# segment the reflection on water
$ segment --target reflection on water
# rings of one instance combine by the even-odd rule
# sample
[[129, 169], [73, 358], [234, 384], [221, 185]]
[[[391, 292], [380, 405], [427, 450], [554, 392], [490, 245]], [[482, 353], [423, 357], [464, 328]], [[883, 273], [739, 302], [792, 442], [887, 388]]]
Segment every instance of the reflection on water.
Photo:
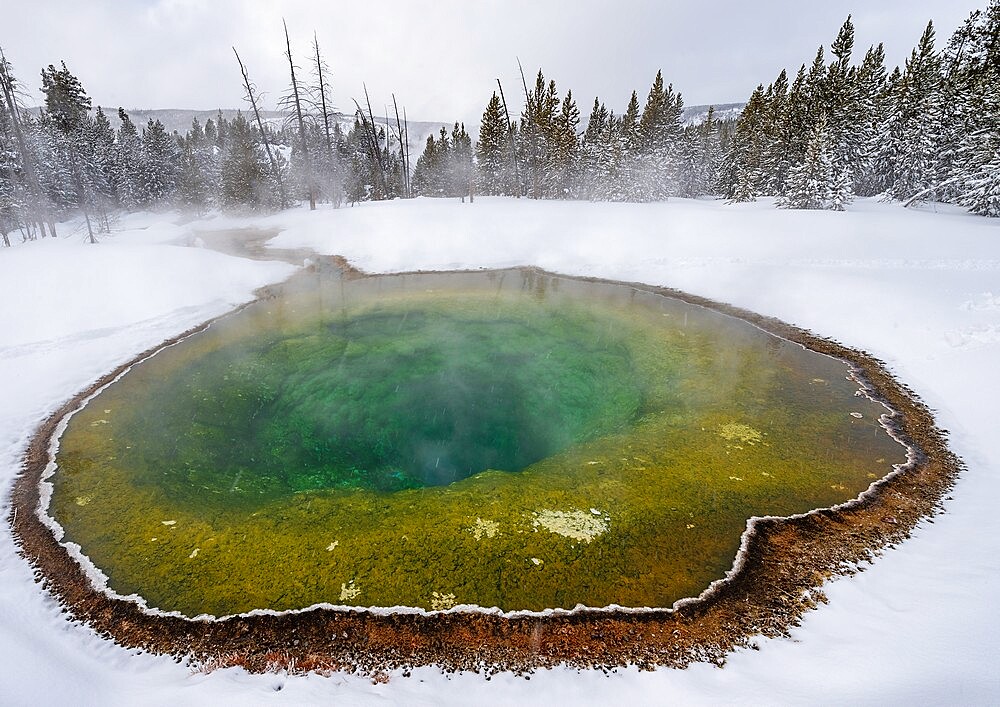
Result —
[[221, 615], [261, 608], [290, 609], [319, 603], [440, 609], [467, 603], [513, 610], [585, 605], [662, 606], [698, 593], [731, 566], [747, 517], [786, 515], [849, 500], [904, 459], [903, 449], [877, 424], [882, 408], [857, 395], [845, 364], [770, 336], [740, 320], [622, 285], [581, 282], [525, 271], [390, 276], [347, 281], [321, 270], [298, 275], [280, 298], [262, 301], [138, 365], [73, 417], [60, 443], [50, 512], [121, 594], [138, 593], [160, 609]]

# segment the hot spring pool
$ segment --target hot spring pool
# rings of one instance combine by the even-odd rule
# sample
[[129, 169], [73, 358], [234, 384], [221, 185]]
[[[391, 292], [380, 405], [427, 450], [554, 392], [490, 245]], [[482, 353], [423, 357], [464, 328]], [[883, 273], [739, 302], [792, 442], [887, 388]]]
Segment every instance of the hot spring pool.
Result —
[[137, 594], [153, 607], [190, 616], [304, 608], [316, 604], [443, 609], [463, 603], [512, 611], [585, 606], [668, 607], [678, 599], [698, 594], [732, 567], [748, 517], [799, 513], [848, 501], [905, 460], [905, 450], [878, 423], [885, 408], [860, 395], [846, 363], [805, 349], [724, 314], [621, 284], [587, 282], [525, 270], [405, 275], [347, 279], [319, 267], [294, 277], [277, 297], [261, 300], [136, 364], [74, 413], [59, 440], [48, 512], [119, 595]]

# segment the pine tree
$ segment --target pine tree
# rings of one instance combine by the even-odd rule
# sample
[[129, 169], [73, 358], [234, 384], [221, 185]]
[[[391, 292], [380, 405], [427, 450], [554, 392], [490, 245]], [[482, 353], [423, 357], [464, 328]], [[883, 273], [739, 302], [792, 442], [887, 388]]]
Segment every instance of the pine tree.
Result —
[[120, 123], [117, 135], [114, 174], [115, 187], [121, 204], [127, 208], [134, 208], [141, 202], [141, 192], [138, 182], [138, 175], [141, 156], [141, 144], [136, 127], [124, 109], [119, 107], [118, 112]]
[[5, 172], [9, 181], [7, 208], [9, 213], [21, 223], [27, 240], [46, 236], [46, 226], [52, 236], [56, 236], [52, 206], [47, 199], [40, 174], [40, 168], [33, 140], [33, 129], [19, 101], [20, 86], [14, 75], [13, 68], [0, 48], [0, 121], [3, 127], [2, 133], [8, 154], [13, 153], [13, 158], [8, 157]]
[[781, 208], [806, 209], [842, 208], [845, 198], [844, 183], [845, 173], [837, 171], [831, 156], [830, 138], [825, 119], [821, 118], [815, 127], [808, 143], [806, 153], [802, 162], [793, 166], [789, 171], [785, 193], [776, 201]]
[[221, 187], [223, 204], [232, 207], [247, 207], [254, 209], [281, 207], [282, 199], [278, 184], [260, 142], [253, 129], [241, 113], [239, 113], [228, 127], [224, 152], [221, 165]]
[[479, 192], [489, 195], [513, 194], [513, 175], [509, 131], [500, 99], [495, 91], [482, 116], [479, 134], [479, 139], [476, 145], [476, 156]]
[[65, 194], [60, 193], [62, 205], [81, 208], [86, 220], [90, 243], [96, 243], [88, 211], [89, 201], [84, 174], [97, 172], [95, 165], [84, 162], [86, 155], [84, 129], [87, 123], [91, 102], [79, 81], [62, 62], [60, 70], [51, 65], [42, 71], [42, 90], [45, 95], [45, 105], [46, 118], [42, 125], [50, 131], [50, 144], [58, 160], [63, 162], [62, 168], [69, 172], [75, 193], [70, 197], [68, 188]]
[[176, 188], [176, 200], [184, 206], [200, 213], [214, 203], [214, 196], [218, 192], [219, 172], [215, 156], [215, 151], [210, 134], [214, 137], [215, 124], [210, 118], [207, 122], [204, 130], [198, 119], [194, 118], [190, 129], [180, 141], [178, 155], [178, 168]]
[[786, 72], [782, 70], [774, 82], [765, 92], [762, 122], [760, 128], [760, 171], [763, 182], [760, 187], [763, 194], [776, 195], [783, 192], [785, 179], [792, 159], [790, 155], [791, 130], [789, 118], [790, 106], [789, 86]]
[[472, 181], [473, 177], [472, 168], [472, 157], [473, 153], [471, 139], [465, 129], [464, 124], [456, 122], [451, 133], [451, 149], [448, 160], [446, 180], [448, 184], [448, 196], [459, 196], [472, 195]]
[[138, 205], [149, 206], [162, 204], [170, 198], [176, 185], [179, 157], [176, 141], [168, 134], [160, 121], [150, 119], [142, 134], [139, 163], [136, 175]]
[[712, 193], [718, 180], [718, 172], [721, 155], [718, 126], [714, 113], [714, 107], [710, 106], [706, 119], [700, 124], [689, 126], [685, 131], [681, 152], [679, 187], [680, 195], [689, 198], [695, 198]]
[[683, 110], [683, 102], [679, 93], [675, 93], [671, 84], [664, 90], [662, 72], [658, 71], [648, 95], [646, 104], [639, 121], [638, 178], [637, 183], [639, 200], [662, 200], [676, 192], [679, 152], [682, 135], [681, 117]]
[[831, 46], [831, 52], [835, 59], [828, 68], [824, 86], [824, 109], [830, 141], [831, 156], [841, 189], [851, 191], [853, 183], [864, 174], [867, 145], [860, 131], [863, 120], [860, 90], [857, 69], [850, 64], [854, 43], [854, 27], [849, 15]]
[[889, 112], [889, 89], [884, 61], [885, 55], [883, 45], [880, 44], [869, 49], [857, 73], [858, 116], [855, 128], [858, 147], [857, 162], [853, 171], [853, 182], [855, 192], [863, 196], [872, 196], [885, 190], [885, 183], [879, 170], [877, 161], [880, 150], [880, 137], [881, 127], [887, 119]]
[[582, 140], [579, 162], [579, 178], [577, 189], [577, 197], [594, 200], [603, 200], [608, 198], [609, 165], [608, 154], [610, 115], [606, 107], [596, 96]]
[[430, 134], [427, 138], [424, 149], [416, 163], [413, 176], [414, 194], [428, 196], [442, 196], [441, 180], [442, 164], [445, 160], [447, 145], [441, 145], [434, 139], [434, 135]]
[[767, 105], [764, 98], [765, 93], [763, 85], [758, 85], [740, 115], [735, 128], [727, 155], [724, 162], [720, 179], [720, 190], [730, 203], [754, 201], [761, 195], [764, 181], [762, 155], [765, 138], [764, 128]]
[[552, 197], [561, 198], [569, 198], [577, 178], [577, 163], [580, 144], [577, 132], [580, 120], [579, 111], [572, 95], [572, 91], [568, 91], [566, 97], [562, 100], [560, 110], [554, 120], [553, 131], [551, 139], [552, 146], [548, 153], [548, 163], [546, 167], [547, 194]]
[[533, 91], [527, 93], [525, 106], [521, 118], [521, 128], [519, 134], [521, 142], [519, 153], [524, 156], [524, 169], [529, 197], [538, 199], [551, 195], [552, 186], [555, 180], [550, 168], [554, 162], [551, 153], [556, 150], [557, 134], [556, 121], [559, 109], [560, 100], [557, 95], [555, 81], [546, 82], [543, 73], [539, 69]]
[[79, 131], [86, 120], [91, 106], [91, 101], [77, 78], [67, 68], [63, 61], [60, 70], [51, 65], [42, 71], [42, 90], [45, 95], [45, 110], [62, 133], [71, 134]]
[[83, 162], [91, 167], [83, 175], [97, 213], [101, 231], [106, 232], [110, 231], [109, 212], [117, 203], [117, 196], [115, 186], [115, 134], [106, 115], [99, 105], [93, 119], [88, 119], [84, 129], [84, 146], [85, 158]]
[[948, 68], [948, 82], [953, 87], [951, 99], [955, 104], [954, 122], [951, 126], [953, 156], [946, 162], [958, 203], [981, 215], [1000, 218], [1000, 0], [992, 0], [984, 12], [974, 12], [952, 39], [946, 52]]
[[935, 33], [932, 23], [928, 23], [919, 43], [907, 61], [901, 80], [893, 97], [893, 108], [887, 125], [886, 143], [892, 172], [888, 194], [893, 198], [901, 200], [908, 199], [932, 187], [940, 180], [937, 170], [937, 156], [941, 135], [941, 69], [940, 58], [934, 48]]

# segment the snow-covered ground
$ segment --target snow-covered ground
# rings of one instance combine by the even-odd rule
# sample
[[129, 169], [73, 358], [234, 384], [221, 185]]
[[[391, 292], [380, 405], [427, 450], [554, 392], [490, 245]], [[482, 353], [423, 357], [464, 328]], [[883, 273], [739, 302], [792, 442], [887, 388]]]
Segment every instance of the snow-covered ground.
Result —
[[715, 202], [678, 200], [663, 204], [627, 205], [479, 199], [474, 204], [422, 199], [312, 212], [302, 209], [256, 218], [218, 217], [185, 223], [178, 215], [137, 214], [122, 220], [114, 234], [93, 247], [77, 234], [0, 250], [0, 481], [5, 516], [8, 491], [29, 437], [39, 421], [87, 384], [136, 353], [251, 298], [255, 287], [282, 279], [294, 269], [282, 263], [252, 261], [170, 243], [192, 240], [193, 231], [246, 225], [273, 226], [283, 231], [273, 243], [344, 255], [364, 271], [387, 271], [537, 265], [550, 270], [670, 286], [772, 315], [875, 354], [923, 397], [952, 435], [953, 448], [969, 465], [942, 513], [862, 573], [827, 585], [830, 603], [807, 615], [791, 639], [761, 640], [760, 650], [735, 653], [723, 669], [701, 664], [682, 671], [596, 673], [562, 669], [538, 672], [528, 680], [511, 676], [443, 675], [431, 667], [377, 685], [356, 676], [249, 675], [235, 668], [202, 675], [165, 658], [128, 652], [65, 620], [18, 556], [6, 524], [0, 537], [0, 704], [214, 704], [283, 703], [417, 704], [686, 703], [997, 704], [1000, 700], [1000, 613], [994, 605], [1000, 586], [1000, 437], [1000, 221], [970, 216], [950, 208], [911, 210], [869, 201], [858, 201], [847, 213], [778, 211], [768, 203], [728, 206]]

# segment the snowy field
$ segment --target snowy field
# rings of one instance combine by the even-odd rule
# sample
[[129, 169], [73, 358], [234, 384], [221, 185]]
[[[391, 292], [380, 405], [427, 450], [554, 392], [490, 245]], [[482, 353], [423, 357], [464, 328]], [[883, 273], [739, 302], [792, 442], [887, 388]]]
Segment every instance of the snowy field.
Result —
[[239, 219], [229, 216], [190, 222], [175, 214], [140, 214], [127, 217], [96, 247], [66, 224], [61, 238], [0, 249], [0, 281], [5, 289], [0, 315], [0, 480], [5, 516], [9, 490], [29, 438], [40, 421], [93, 380], [148, 347], [250, 299], [254, 288], [284, 279], [294, 268], [283, 263], [251, 261], [175, 243], [191, 242], [196, 231], [255, 225], [281, 229], [273, 244], [344, 255], [358, 267], [371, 272], [536, 265], [548, 270], [669, 286], [771, 315], [873, 353], [926, 400], [968, 466], [941, 515], [921, 525], [914, 536], [861, 573], [825, 586], [830, 603], [807, 615], [790, 639], [760, 640], [760, 650], [734, 653], [723, 670], [709, 665], [644, 673], [623, 669], [612, 675], [561, 669], [538, 672], [528, 680], [511, 676], [443, 675], [428, 667], [378, 685], [354, 676], [251, 675], [234, 668], [201, 675], [169, 659], [126, 651], [65, 620], [17, 555], [6, 523], [0, 532], [0, 702], [4, 704], [365, 704], [646, 704], [651, 703], [1000, 704], [1000, 515], [995, 508], [1000, 488], [1000, 219], [988, 220], [946, 207], [911, 210], [861, 199], [845, 213], [779, 211], [766, 202], [729, 206], [716, 202], [678, 200], [649, 206], [480, 199], [471, 205], [452, 200], [418, 200]]

